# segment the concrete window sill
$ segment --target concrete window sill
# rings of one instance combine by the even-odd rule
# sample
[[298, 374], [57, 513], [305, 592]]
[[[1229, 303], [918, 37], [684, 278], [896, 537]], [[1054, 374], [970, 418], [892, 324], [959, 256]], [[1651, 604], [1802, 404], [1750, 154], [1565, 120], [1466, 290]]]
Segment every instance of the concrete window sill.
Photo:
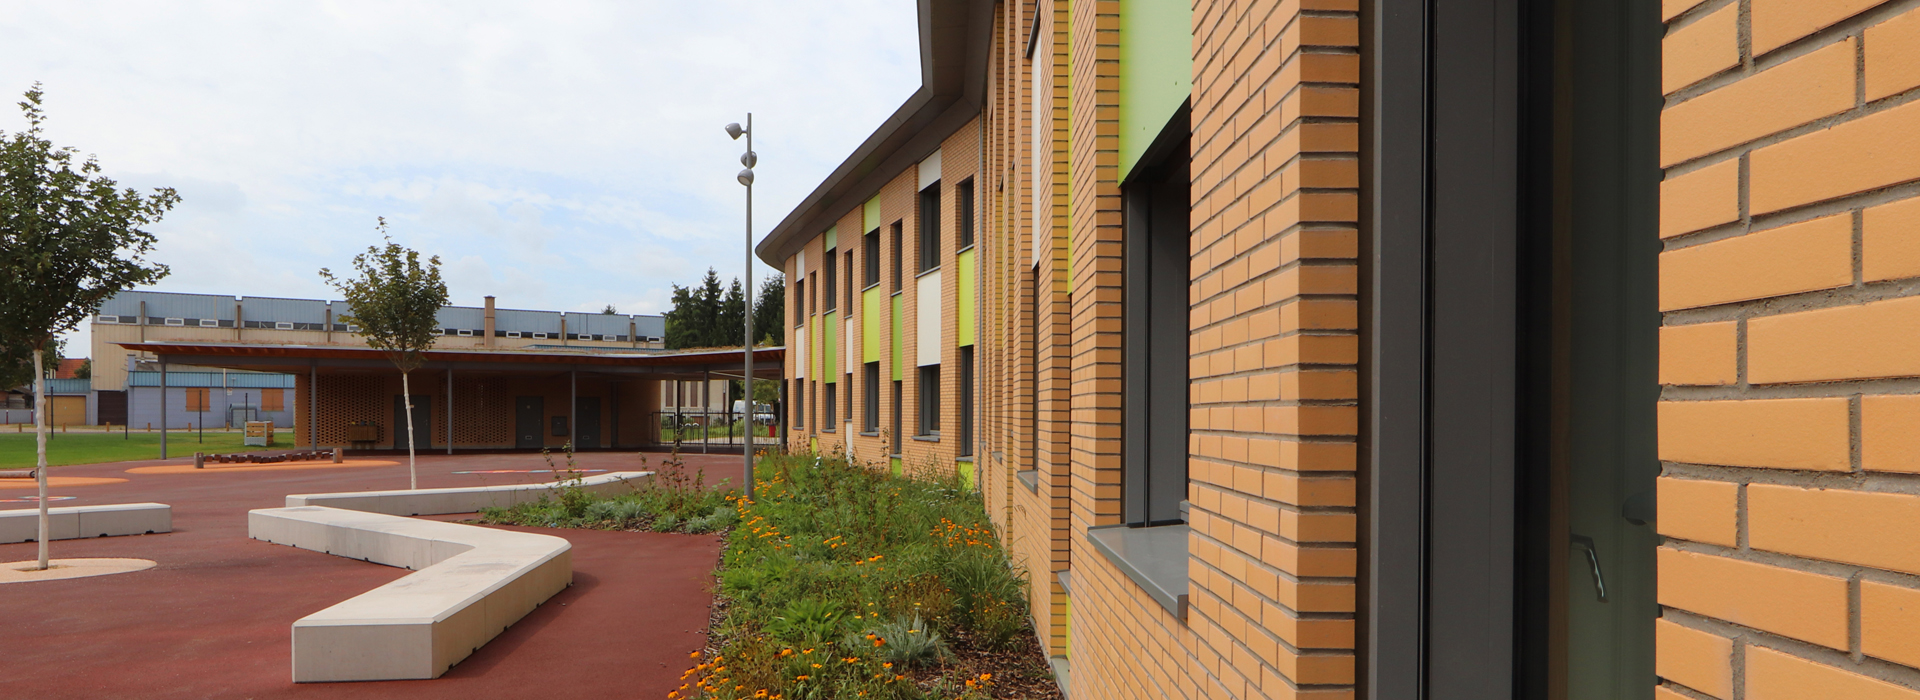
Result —
[[1188, 537], [1190, 529], [1186, 524], [1139, 528], [1120, 525], [1089, 528], [1088, 535], [1095, 548], [1167, 610], [1184, 622], [1188, 603]]
[[1030, 492], [1037, 493], [1038, 474], [1037, 470], [1022, 470], [1016, 472], [1016, 479], [1027, 488]]

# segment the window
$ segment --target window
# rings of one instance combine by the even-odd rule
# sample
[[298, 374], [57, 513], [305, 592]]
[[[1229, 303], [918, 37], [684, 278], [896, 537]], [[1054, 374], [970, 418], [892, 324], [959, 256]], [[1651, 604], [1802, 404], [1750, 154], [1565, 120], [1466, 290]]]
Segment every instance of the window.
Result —
[[852, 373], [848, 372], [843, 375], [844, 384], [848, 389], [844, 397], [845, 402], [843, 418], [844, 421], [851, 423], [853, 419], [853, 407], [854, 397], [852, 391]]
[[793, 380], [790, 400], [792, 404], [791, 409], [792, 421], [794, 429], [804, 429], [806, 425], [804, 398], [806, 389], [804, 380], [800, 379]]
[[826, 383], [823, 387], [823, 392], [821, 405], [823, 413], [821, 420], [821, 429], [825, 431], [834, 431], [836, 421], [836, 385], [832, 383]]
[[879, 228], [864, 235], [864, 246], [863, 251], [865, 276], [862, 288], [870, 287], [880, 282], [881, 272], [879, 248], [880, 242]]
[[794, 289], [793, 318], [792, 325], [799, 326], [804, 323], [805, 315], [805, 291], [806, 283], [804, 279], [796, 280]]
[[825, 281], [825, 288], [821, 290], [823, 307], [822, 313], [831, 312], [836, 309], [837, 291], [836, 282], [838, 255], [830, 250], [824, 257], [824, 266], [821, 274]]
[[958, 207], [957, 215], [958, 219], [957, 233], [959, 238], [958, 248], [963, 250], [974, 245], [974, 180], [970, 178], [962, 183], [957, 187]]
[[262, 389], [260, 396], [260, 410], [265, 411], [282, 411], [286, 410], [284, 404], [284, 389]]
[[903, 423], [902, 419], [904, 407], [903, 398], [903, 382], [896, 378], [892, 383], [892, 428], [889, 440], [891, 444], [890, 449], [893, 455], [901, 455], [901, 442], [904, 436], [902, 430]]
[[958, 395], [959, 409], [957, 417], [959, 441], [957, 452], [959, 456], [973, 456], [972, 434], [973, 412], [973, 345], [959, 347], [960, 358]]
[[939, 427], [940, 395], [939, 387], [940, 377], [940, 366], [936, 364], [918, 367], [918, 382], [919, 416], [918, 434], [923, 436], [938, 437], [940, 433]]
[[880, 383], [879, 362], [866, 362], [863, 371], [863, 385], [864, 406], [862, 418], [863, 432], [870, 433], [878, 433], [880, 425]]
[[855, 264], [854, 253], [850, 248], [845, 254], [845, 287], [844, 291], [846, 311], [844, 315], [849, 318], [855, 315], [855, 302], [854, 297], [857, 287], [855, 283]]
[[[1189, 222], [1189, 168], [1184, 138], [1153, 165], [1142, 164], [1122, 187], [1124, 303], [1123, 364], [1123, 519], [1132, 526], [1181, 523], [1180, 504], [1187, 492]], [[1166, 128], [1186, 134], [1187, 120], [1178, 120]]]
[[805, 286], [812, 293], [802, 301], [806, 306], [806, 313], [810, 315], [814, 314], [818, 308], [817, 301], [818, 277], [817, 273], [809, 273], [812, 283]]
[[920, 192], [919, 203], [919, 246], [920, 250], [919, 269], [923, 272], [937, 267], [940, 263], [940, 246], [939, 242], [940, 224], [939, 208], [940, 204], [940, 185], [937, 181]]
[[896, 221], [892, 224], [890, 244], [891, 250], [891, 292], [902, 292], [902, 251], [903, 239], [902, 234], [903, 222]]
[[205, 388], [186, 388], [185, 393], [185, 410], [189, 412], [204, 412], [210, 410], [209, 397], [209, 390]]

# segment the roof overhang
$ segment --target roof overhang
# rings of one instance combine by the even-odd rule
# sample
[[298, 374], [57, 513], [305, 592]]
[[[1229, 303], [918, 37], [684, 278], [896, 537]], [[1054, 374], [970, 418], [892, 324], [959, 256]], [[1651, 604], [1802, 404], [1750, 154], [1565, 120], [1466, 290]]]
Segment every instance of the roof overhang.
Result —
[[[662, 379], [689, 379], [712, 373], [715, 377], [738, 378], [743, 371], [744, 352], [739, 348], [665, 352], [545, 351], [450, 349], [425, 351], [423, 369], [512, 373], [547, 374], [571, 370], [622, 375], [645, 375]], [[117, 343], [126, 349], [153, 354], [160, 363], [205, 367], [300, 374], [316, 369], [339, 370], [391, 370], [393, 366], [382, 351], [363, 347], [328, 345], [231, 344], [151, 341]], [[784, 347], [754, 349], [755, 377], [776, 380], [784, 375]]]
[[993, 17], [993, 0], [918, 0], [919, 38], [923, 85], [795, 208], [755, 248], [757, 256], [778, 270], [802, 245], [868, 199], [897, 174], [925, 159], [946, 139], [979, 114], [985, 90]]

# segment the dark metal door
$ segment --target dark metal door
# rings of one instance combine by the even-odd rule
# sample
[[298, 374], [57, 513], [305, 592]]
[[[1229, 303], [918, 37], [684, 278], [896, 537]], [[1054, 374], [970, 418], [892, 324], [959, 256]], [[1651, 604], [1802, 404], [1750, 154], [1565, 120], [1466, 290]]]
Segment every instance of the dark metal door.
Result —
[[602, 447], [600, 434], [601, 426], [600, 414], [601, 402], [600, 397], [576, 397], [576, 405], [575, 409], [576, 423], [575, 429], [576, 449], [597, 448]]
[[[432, 445], [431, 441], [433, 426], [430, 407], [431, 395], [416, 395], [412, 397], [413, 445], [415, 450], [429, 449]], [[407, 445], [408, 426], [404, 396], [394, 396], [394, 424], [392, 432], [394, 449], [406, 449]]]
[[528, 397], [524, 396], [515, 398], [515, 447], [522, 449], [537, 449], [543, 446], [541, 435], [544, 411], [543, 397]]
[[128, 405], [127, 392], [123, 391], [102, 390], [98, 392], [98, 420], [101, 424], [123, 426], [128, 423]]

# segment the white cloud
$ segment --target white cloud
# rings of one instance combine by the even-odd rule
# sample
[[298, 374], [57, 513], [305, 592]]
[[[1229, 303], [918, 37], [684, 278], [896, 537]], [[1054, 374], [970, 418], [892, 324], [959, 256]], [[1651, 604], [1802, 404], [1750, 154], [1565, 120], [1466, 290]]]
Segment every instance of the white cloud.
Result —
[[[184, 202], [154, 230], [161, 240], [155, 257], [175, 270], [156, 289], [252, 296], [330, 296], [315, 274], [319, 267], [344, 268], [353, 254], [378, 241], [374, 217], [387, 216], [395, 239], [443, 258], [456, 304], [493, 293], [509, 308], [664, 310], [670, 283], [695, 283], [710, 265], [726, 274], [741, 267], [741, 190], [732, 178], [743, 143], [729, 141], [719, 127], [753, 110], [760, 158], [755, 231], [763, 235], [919, 85], [914, 3], [903, 0], [849, 0], [831, 3], [734, 0], [730, 2], [152, 3], [120, 2], [10, 3], [0, 17], [0, 91], [15, 96], [35, 80], [45, 82], [51, 139], [99, 156], [108, 173], [135, 187], [176, 186]], [[22, 122], [5, 112], [0, 129], [18, 129]]]

